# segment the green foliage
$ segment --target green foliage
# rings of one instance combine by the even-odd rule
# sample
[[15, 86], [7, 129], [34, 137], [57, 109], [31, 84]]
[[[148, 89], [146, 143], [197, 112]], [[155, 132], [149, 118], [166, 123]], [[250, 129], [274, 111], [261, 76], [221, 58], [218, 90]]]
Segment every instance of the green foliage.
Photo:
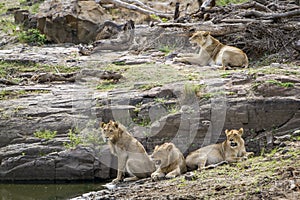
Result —
[[179, 112], [179, 107], [175, 104], [173, 105], [168, 105], [166, 106], [167, 108], [168, 113], [170, 114], [174, 114], [178, 112]]
[[190, 97], [197, 95], [198, 97], [198, 93], [201, 92], [202, 88], [203, 88], [206, 86], [204, 85], [190, 83], [186, 83], [184, 86], [184, 93], [187, 98]]
[[40, 31], [36, 29], [28, 29], [30, 30], [20, 32], [19, 37], [19, 41], [25, 43], [27, 43], [31, 45], [36, 45], [40, 46], [44, 44], [47, 40], [45, 35], [40, 33]]
[[160, 51], [164, 53], [166, 54], [164, 55], [167, 55], [172, 51], [170, 47], [166, 45], [167, 46], [163, 46], [159, 48], [159, 52]]
[[70, 141], [71, 142], [64, 142], [64, 144], [65, 148], [72, 149], [72, 148], [76, 148], [78, 145], [83, 143], [82, 140], [81, 135], [80, 137], [80, 132], [78, 128], [74, 128], [76, 129], [69, 129], [68, 136], [68, 137]]
[[58, 131], [44, 130], [42, 131], [38, 131], [34, 133], [34, 136], [41, 139], [45, 139], [49, 140], [54, 138], [56, 136], [57, 132]]
[[58, 70], [61, 73], [69, 73], [77, 71], [80, 68], [78, 67], [58, 66], [47, 65], [31, 62], [20, 61], [20, 62], [15, 61], [13, 62], [4, 61], [0, 61], [0, 78], [2, 78], [13, 77], [15, 74], [27, 72], [34, 72], [38, 71], [42, 73], [43, 72], [48, 72], [57, 73]]
[[142, 118], [144, 119], [139, 120], [141, 119], [134, 119], [132, 120], [140, 126], [145, 127], [146, 127], [150, 126], [151, 122], [152, 121], [148, 118]]
[[268, 80], [265, 82], [273, 84], [278, 86], [287, 88], [294, 87], [294, 83], [290, 82], [283, 82], [275, 80]]
[[21, 95], [23, 95], [27, 92], [24, 90], [15, 90], [17, 91], [9, 90], [4, 90], [6, 89], [0, 91], [0, 100], [4, 100], [16, 98], [20, 96]]
[[231, 76], [231, 73], [227, 72], [223, 73], [220, 75], [222, 78], [227, 78]]
[[112, 90], [116, 88], [116, 84], [110, 81], [104, 81], [102, 82], [98, 85], [96, 87], [97, 90], [103, 91], [107, 91]]
[[250, 1], [248, 0], [218, 0], [217, 2], [216, 0], [216, 5], [221, 6], [226, 6], [226, 5], [231, 3], [232, 4], [239, 4], [244, 3]]
[[6, 19], [1, 19], [0, 22], [0, 30], [7, 34], [14, 35], [14, 33], [16, 29], [16, 25], [13, 21]]
[[154, 20], [160, 21], [164, 22], [164, 23], [168, 21], [168, 19], [164, 18], [160, 18], [160, 17], [154, 14], [151, 14], [150, 17]]

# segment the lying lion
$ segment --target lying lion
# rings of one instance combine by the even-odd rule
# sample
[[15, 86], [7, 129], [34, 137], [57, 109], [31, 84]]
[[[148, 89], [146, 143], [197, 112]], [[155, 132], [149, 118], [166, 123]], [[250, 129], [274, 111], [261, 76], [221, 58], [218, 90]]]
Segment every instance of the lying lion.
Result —
[[195, 43], [199, 45], [201, 49], [199, 54], [179, 54], [178, 57], [174, 58], [174, 61], [187, 63], [199, 65], [203, 66], [206, 65], [221, 65], [224, 70], [231, 67], [243, 67], [248, 68], [248, 59], [246, 54], [241, 50], [235, 47], [225, 45], [221, 43], [216, 39], [210, 35], [210, 32], [204, 31], [199, 31], [194, 33], [190, 39], [189, 39], [191, 43]]
[[174, 178], [179, 175], [186, 172], [186, 165], [184, 157], [179, 149], [172, 143], [164, 143], [164, 144], [160, 146], [156, 146], [152, 155], [151, 154], [151, 159], [155, 162], [157, 170], [153, 173], [152, 172], [151, 177], [153, 180], [157, 180], [164, 177], [169, 178]]
[[155, 170], [155, 164], [151, 161], [142, 144], [131, 135], [126, 130], [122, 125], [117, 122], [110, 121], [109, 123], [105, 124], [103, 122], [101, 123], [102, 133], [104, 140], [107, 140], [112, 154], [116, 155], [118, 158], [118, 167], [117, 178], [113, 180], [113, 183], [117, 183], [123, 181], [124, 172], [128, 172], [132, 177], [124, 179], [126, 181], [130, 181], [137, 180], [141, 178], [151, 177], [150, 176]]
[[191, 153], [187, 156], [186, 161], [187, 167], [191, 170], [199, 169], [198, 170], [214, 167], [224, 163], [228, 163], [237, 162], [248, 158], [248, 156], [253, 155], [253, 152], [246, 152], [245, 148], [244, 141], [241, 137], [243, 133], [243, 128], [237, 130], [225, 131], [227, 138], [224, 142], [217, 144], [213, 144], [199, 149]]

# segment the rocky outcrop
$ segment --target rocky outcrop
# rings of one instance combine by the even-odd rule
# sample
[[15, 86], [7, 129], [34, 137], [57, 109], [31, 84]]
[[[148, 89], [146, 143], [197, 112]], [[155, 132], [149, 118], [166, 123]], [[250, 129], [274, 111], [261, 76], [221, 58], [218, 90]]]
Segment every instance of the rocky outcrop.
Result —
[[[87, 147], [78, 147], [74, 149], [66, 150], [63, 146], [63, 140], [56, 139], [51, 141], [41, 141], [33, 143], [20, 143], [1, 148], [1, 155], [0, 159], [1, 163], [0, 170], [0, 179], [5, 182], [28, 181], [44, 181], [55, 182], [64, 181], [62, 182], [85, 180], [109, 179], [112, 173], [110, 165], [114, 163], [109, 151], [107, 148], [103, 148], [101, 152], [94, 151], [95, 149]], [[109, 163], [109, 165], [101, 164], [100, 159], [104, 163]]]
[[[1, 86], [2, 97], [0, 104], [0, 180], [7, 181], [37, 180], [42, 181], [62, 181], [106, 179], [114, 177], [116, 165], [115, 159], [103, 143], [99, 129], [99, 121], [107, 122], [112, 119], [117, 120], [127, 126], [129, 130], [145, 147], [150, 154], [154, 146], [167, 142], [174, 142], [185, 155], [189, 152], [204, 145], [221, 141], [225, 138], [224, 129], [236, 129], [243, 127], [245, 131], [246, 150], [258, 153], [262, 147], [273, 143], [273, 138], [281, 136], [299, 128], [300, 116], [299, 84], [300, 80], [298, 66], [292, 66], [276, 64], [270, 67], [263, 67], [259, 69], [223, 71], [218, 71], [215, 66], [209, 67], [189, 66], [171, 62], [172, 53], [168, 56], [156, 50], [163, 38], [168, 37], [169, 32], [164, 33], [158, 28], [156, 33], [161, 34], [161, 38], [154, 40], [154, 35], [141, 35], [139, 42], [152, 40], [144, 45], [150, 47], [151, 41], [155, 50], [147, 52], [143, 55], [132, 55], [127, 52], [110, 52], [104, 51], [87, 56], [80, 56], [76, 46], [54, 46], [34, 47], [19, 46], [12, 49], [0, 50], [0, 58], [8, 62], [55, 64], [62, 64], [70, 67], [77, 66], [87, 69], [81, 69], [74, 83], [66, 82], [46, 82], [42, 84], [29, 82], [10, 86]], [[115, 89], [103, 91], [95, 89], [99, 85], [101, 73], [108, 63], [127, 64], [126, 68], [120, 67], [120, 74], [131, 68], [138, 69], [138, 64], [143, 63], [151, 61], [151, 67], [157, 65], [161, 67], [165, 64], [171, 64], [173, 70], [180, 75], [178, 80], [170, 79], [169, 83], [156, 86], [146, 90], [141, 89], [146, 83], [136, 74], [129, 74], [137, 76], [133, 85], [125, 89], [120, 88], [132, 80], [125, 76], [119, 83], [114, 83]], [[65, 144], [70, 143], [72, 139], [68, 132], [76, 128], [80, 130], [80, 145], [69, 147]], [[57, 131], [57, 136], [52, 139], [41, 139], [34, 137], [34, 133], [43, 130]], [[187, 41], [186, 35], [179, 38], [176, 44], [179, 48], [186, 47]], [[169, 75], [164, 71], [159, 74], [159, 80]], [[9, 98], [4, 98], [6, 94], [13, 91], [16, 95]], [[143, 66], [143, 73], [147, 74], [148, 66]], [[174, 38], [169, 37], [168, 43], [161, 44], [170, 44]], [[182, 77], [188, 77], [184, 81]]]
[[105, 13], [104, 9], [100, 7], [101, 6], [94, 1], [79, 0], [81, 1], [73, 0], [64, 1], [46, 0], [40, 7], [39, 12], [37, 16], [37, 26], [40, 31], [46, 35], [48, 39], [57, 43], [88, 43], [94, 41], [97, 35], [96, 31], [99, 27], [108, 17]]

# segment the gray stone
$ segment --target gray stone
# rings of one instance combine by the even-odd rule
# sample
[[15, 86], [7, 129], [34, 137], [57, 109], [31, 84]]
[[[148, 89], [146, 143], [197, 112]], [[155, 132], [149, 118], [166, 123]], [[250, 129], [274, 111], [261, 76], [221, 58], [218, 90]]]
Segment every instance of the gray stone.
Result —
[[105, 13], [104, 9], [98, 4], [94, 1], [82, 1], [72, 0], [62, 1], [46, 0], [40, 7], [39, 12], [37, 16], [38, 28], [40, 30], [51, 40], [57, 43], [88, 43], [95, 40], [97, 33], [96, 31], [101, 24], [109, 18]]

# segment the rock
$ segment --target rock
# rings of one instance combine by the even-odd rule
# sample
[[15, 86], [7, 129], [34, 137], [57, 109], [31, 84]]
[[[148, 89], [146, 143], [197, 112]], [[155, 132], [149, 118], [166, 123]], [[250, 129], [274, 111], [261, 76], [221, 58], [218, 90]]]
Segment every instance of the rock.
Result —
[[300, 136], [300, 130], [297, 130], [293, 132], [292, 135], [294, 137]]
[[277, 140], [273, 141], [275, 142], [273, 143], [277, 145], [283, 142], [288, 141], [291, 139], [291, 135], [287, 134], [289, 135], [278, 136], [277, 138], [275, 135], [275, 139]]
[[[87, 147], [78, 147], [75, 149], [66, 150], [61, 146], [52, 146], [43, 145], [39, 143], [33, 144], [18, 144], [18, 147], [11, 145], [0, 150], [5, 153], [0, 158], [1, 163], [0, 168], [0, 180], [5, 181], [72, 181], [87, 180], [102, 179], [106, 179], [110, 178], [110, 169], [111, 168], [101, 163], [106, 163], [111, 162], [111, 158], [108, 158], [103, 155], [99, 155], [94, 149]], [[10, 151], [6, 150], [10, 147]]]
[[184, 176], [185, 180], [190, 181], [196, 180], [197, 178], [196, 174], [193, 172], [188, 172], [184, 174]]
[[48, 0], [41, 4], [39, 12], [37, 16], [37, 26], [40, 31], [46, 35], [48, 39], [57, 43], [88, 43], [95, 40], [97, 33], [96, 31], [102, 23], [109, 18], [105, 13], [103, 8], [98, 4], [94, 1], [85, 1], [69, 0], [65, 1], [61, 0], [58, 1], [54, 0]]
[[32, 29], [37, 27], [37, 20], [36, 16], [31, 14], [28, 10], [16, 10], [14, 13], [14, 19], [16, 24], [22, 24], [25, 29]]

